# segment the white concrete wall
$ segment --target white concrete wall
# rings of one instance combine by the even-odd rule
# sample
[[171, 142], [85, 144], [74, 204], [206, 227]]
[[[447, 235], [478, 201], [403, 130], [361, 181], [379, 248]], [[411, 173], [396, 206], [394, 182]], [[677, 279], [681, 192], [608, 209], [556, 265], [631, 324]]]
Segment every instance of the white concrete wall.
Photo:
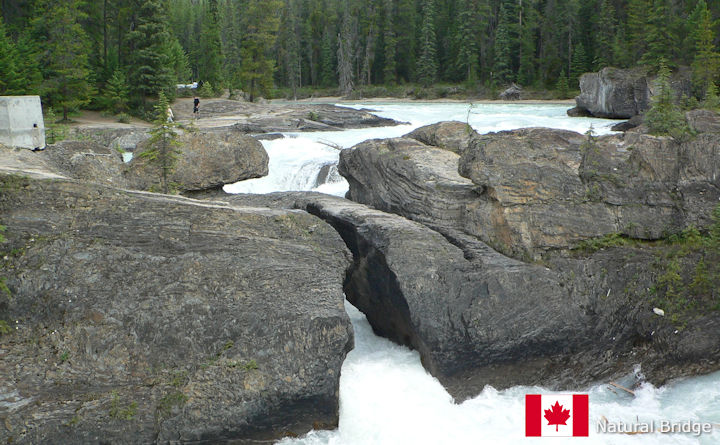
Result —
[[[39, 96], [0, 96], [0, 144], [7, 145], [13, 147], [36, 148], [45, 148], [45, 129], [42, 112], [41, 102]], [[37, 124], [37, 129], [34, 130], [33, 124]]]

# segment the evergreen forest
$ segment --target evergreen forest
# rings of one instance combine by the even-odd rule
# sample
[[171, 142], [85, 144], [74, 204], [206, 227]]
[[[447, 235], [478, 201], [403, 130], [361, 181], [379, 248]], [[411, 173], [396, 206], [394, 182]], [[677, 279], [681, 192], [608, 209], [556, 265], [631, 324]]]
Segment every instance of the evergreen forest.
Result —
[[161, 91], [171, 98], [178, 94], [175, 85], [201, 80], [203, 96], [242, 91], [250, 101], [262, 97], [297, 97], [299, 90], [322, 90], [346, 96], [361, 88], [411, 85], [418, 89], [438, 85], [461, 85], [472, 91], [495, 91], [513, 82], [532, 89], [562, 91], [562, 96], [577, 89], [580, 74], [610, 66], [625, 68], [638, 67], [655, 72], [663, 62], [671, 69], [690, 66], [699, 99], [717, 84], [720, 61], [718, 50], [720, 1], [716, 0], [1, 0], [0, 29], [0, 95], [41, 94], [43, 101], [62, 113], [82, 107], [124, 112], [148, 110]]

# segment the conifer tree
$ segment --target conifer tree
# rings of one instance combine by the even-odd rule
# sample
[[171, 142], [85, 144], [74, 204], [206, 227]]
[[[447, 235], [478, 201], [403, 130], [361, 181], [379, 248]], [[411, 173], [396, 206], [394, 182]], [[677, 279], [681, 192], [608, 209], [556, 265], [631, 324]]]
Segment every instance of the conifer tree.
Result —
[[44, 80], [42, 86], [43, 93], [54, 107], [63, 109], [63, 121], [68, 121], [68, 111], [89, 103], [93, 89], [89, 80], [90, 72], [88, 60], [89, 43], [86, 35], [80, 23], [82, 13], [79, 8], [80, 4], [79, 0], [65, 0], [42, 4], [44, 14], [36, 19], [35, 27], [44, 29], [47, 33], [44, 45], [45, 50], [44, 59], [43, 76]]
[[457, 56], [456, 65], [459, 70], [464, 73], [465, 80], [470, 83], [477, 81], [478, 76], [479, 52], [476, 35], [478, 27], [478, 5], [476, 0], [464, 0], [461, 4], [458, 19], [459, 24], [456, 38], [459, 50]]
[[199, 72], [199, 78], [204, 81], [208, 81], [214, 86], [216, 93], [222, 91], [224, 83], [222, 74], [222, 63], [223, 57], [221, 35], [221, 26], [219, 13], [218, 0], [208, 0], [207, 9], [207, 18], [203, 26], [202, 35], [204, 40], [203, 45], [203, 57]]
[[710, 82], [707, 86], [707, 90], [706, 92], [704, 101], [702, 103], [702, 107], [709, 110], [720, 111], [720, 98], [718, 94], [718, 88], [714, 82]]
[[326, 87], [334, 85], [336, 82], [334, 56], [334, 44], [332, 35], [327, 26], [323, 34], [322, 49], [322, 63], [321, 80], [321, 85]]
[[564, 67], [561, 71], [556, 87], [560, 99], [567, 99], [569, 95], [569, 86], [567, 76], [565, 72]]
[[18, 59], [15, 47], [6, 33], [2, 17], [0, 17], [0, 95], [12, 95], [21, 94], [24, 80], [20, 78], [20, 73], [17, 65]]
[[645, 29], [645, 40], [647, 43], [647, 50], [640, 59], [640, 63], [650, 67], [654, 67], [658, 66], [661, 59], [667, 63], [672, 60], [672, 50], [674, 43], [678, 40], [673, 37], [671, 29], [671, 24], [670, 7], [667, 0], [653, 0], [649, 11], [646, 11], [647, 17], [647, 25]]
[[242, 42], [241, 53], [242, 64], [240, 76], [242, 80], [244, 90], [248, 92], [250, 101], [254, 101], [259, 94], [267, 96], [273, 84], [273, 74], [275, 70], [275, 65], [271, 52], [274, 47], [280, 22], [278, 14], [283, 4], [278, 0], [247, 0], [243, 12], [243, 23], [246, 31]]
[[420, 37], [420, 55], [417, 66], [418, 79], [421, 84], [426, 87], [430, 86], [436, 80], [438, 67], [437, 62], [435, 25], [434, 22], [435, 17], [434, 0], [425, 0], [423, 6], [423, 20]]
[[340, 33], [338, 36], [338, 48], [337, 52], [338, 66], [338, 75], [340, 91], [344, 95], [348, 95], [353, 91], [355, 78], [354, 71], [355, 48], [352, 46], [356, 39], [356, 25], [348, 9], [346, 8], [343, 15], [342, 23]]
[[175, 36], [171, 36], [168, 42], [168, 47], [163, 51], [167, 54], [169, 67], [174, 81], [184, 83], [191, 79], [191, 72], [187, 55]]
[[166, 24], [167, 20], [162, 0], [143, 0], [137, 13], [134, 17], [134, 29], [127, 35], [131, 51], [128, 56], [128, 72], [132, 95], [144, 102], [149, 97], [155, 97], [161, 92], [174, 91], [173, 84], [173, 77], [171, 72], [167, 50], [170, 37]]
[[696, 39], [695, 56], [692, 66], [693, 72], [693, 81], [697, 88], [705, 94], [709, 86], [714, 84], [720, 70], [720, 55], [716, 50], [714, 42], [715, 36], [713, 28], [715, 24], [704, 0], [699, 0], [696, 9], [699, 18], [698, 27], [694, 34]]
[[651, 0], [629, 0], [627, 8], [627, 24], [626, 28], [627, 42], [627, 46], [631, 62], [635, 63], [640, 60], [647, 50], [647, 34], [649, 10], [651, 6]]
[[139, 157], [158, 168], [161, 189], [163, 193], [168, 194], [171, 190], [171, 186], [169, 178], [173, 171], [180, 152], [177, 148], [179, 144], [177, 140], [178, 135], [176, 129], [178, 124], [169, 119], [168, 113], [169, 107], [169, 103], [162, 90], [159, 94], [157, 103], [154, 108], [155, 115], [154, 126], [150, 131], [149, 148], [141, 153]]
[[397, 80], [414, 81], [416, 77], [416, 53], [418, 40], [416, 22], [417, 24], [417, 12], [415, 0], [397, 0], [397, 12], [394, 23], [397, 38], [396, 55], [396, 74]]
[[595, 52], [593, 63], [595, 70], [599, 70], [605, 67], [613, 65], [613, 47], [615, 40], [616, 31], [615, 16], [615, 10], [609, 0], [602, 0], [600, 7], [600, 12], [597, 24]]
[[393, 21], [393, 0], [385, 0], [384, 7], [384, 24], [383, 22], [384, 32], [383, 36], [384, 40], [384, 60], [385, 64], [383, 70], [383, 79], [386, 84], [394, 84], [396, 81], [396, 60], [397, 38], [394, 28]]
[[510, 18], [506, 8], [505, 3], [501, 3], [499, 18], [494, 45], [494, 53], [493, 78], [500, 83], [506, 83], [514, 80], [512, 73], [512, 66], [510, 32]]
[[572, 56], [571, 67], [570, 75], [571, 85], [574, 88], [578, 87], [579, 81], [580, 76], [588, 71], [587, 56], [583, 45], [584, 44], [580, 43], [576, 45]]
[[127, 111], [128, 99], [128, 87], [125, 74], [121, 70], [116, 69], [112, 76], [108, 81], [105, 87], [104, 94], [104, 98], [108, 108], [114, 113], [119, 113]]
[[532, 84], [535, 78], [536, 64], [536, 37], [538, 29], [538, 22], [536, 14], [534, 10], [528, 2], [525, 2], [526, 8], [519, 7], [520, 16], [522, 23], [518, 22], [519, 34], [519, 51], [518, 82], [523, 85], [528, 85]]
[[670, 82], [670, 71], [666, 64], [665, 60], [661, 57], [656, 82], [656, 91], [651, 108], [645, 115], [645, 121], [651, 133], [657, 135], [670, 135], [674, 137], [678, 137], [687, 131], [687, 123], [683, 114], [673, 101], [673, 91]]

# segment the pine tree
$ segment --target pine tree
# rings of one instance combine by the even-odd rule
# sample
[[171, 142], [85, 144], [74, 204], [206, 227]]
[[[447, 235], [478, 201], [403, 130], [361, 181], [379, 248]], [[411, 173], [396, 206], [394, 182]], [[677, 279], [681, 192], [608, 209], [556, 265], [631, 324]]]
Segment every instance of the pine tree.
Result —
[[35, 27], [45, 29], [47, 34], [44, 44], [45, 50], [42, 91], [53, 106], [63, 110], [63, 120], [67, 122], [69, 110], [74, 109], [89, 103], [91, 94], [93, 90], [89, 80], [90, 73], [88, 59], [89, 44], [85, 33], [80, 23], [82, 17], [79, 0], [68, 0], [43, 4], [44, 14], [36, 19]]
[[240, 75], [244, 89], [248, 92], [250, 101], [254, 101], [259, 94], [267, 96], [273, 84], [273, 74], [275, 70], [275, 64], [271, 52], [275, 44], [280, 21], [277, 12], [282, 8], [282, 3], [278, 0], [247, 0], [243, 12], [243, 22], [246, 32], [242, 42], [241, 53], [242, 62]]
[[617, 26], [612, 46], [612, 58], [616, 66], [623, 68], [630, 67], [633, 63], [632, 54], [628, 46], [624, 25], [622, 23]]
[[176, 130], [177, 124], [170, 119], [168, 113], [169, 107], [169, 103], [162, 90], [159, 94], [157, 103], [154, 108], [155, 114], [154, 126], [150, 132], [150, 138], [148, 142], [150, 148], [140, 153], [139, 157], [158, 168], [159, 172], [161, 191], [166, 194], [170, 193], [171, 187], [169, 181], [169, 177], [172, 173], [180, 152], [176, 147], [180, 144], [177, 140], [178, 135]]
[[615, 20], [615, 10], [609, 0], [602, 0], [600, 7], [600, 13], [597, 24], [597, 29], [595, 34], [596, 38], [596, 48], [593, 63], [595, 70], [599, 70], [605, 67], [613, 65], [613, 47], [615, 40], [616, 31]]
[[16, 68], [18, 73], [19, 83], [19, 90], [18, 94], [29, 95], [37, 95], [41, 94], [41, 87], [43, 79], [39, 61], [42, 54], [39, 48], [38, 42], [31, 38], [30, 34], [26, 32], [21, 34], [15, 43], [15, 51], [18, 56], [16, 60]]
[[569, 86], [567, 76], [564, 69], [563, 67], [557, 82], [556, 88], [561, 99], [567, 99], [569, 96]]
[[321, 61], [322, 66], [320, 80], [322, 86], [327, 87], [334, 85], [336, 82], [334, 56], [334, 44], [331, 33], [327, 27], [323, 34]]
[[292, 3], [286, 3], [287, 14], [287, 30], [282, 27], [284, 33], [288, 36], [285, 45], [284, 64], [288, 83], [292, 90], [294, 99], [297, 99], [297, 90], [300, 86], [301, 82], [300, 61], [300, 51], [297, 33], [297, 26], [295, 14], [292, 8]]
[[645, 121], [651, 133], [657, 135], [670, 135], [674, 137], [678, 137], [687, 131], [687, 123], [683, 114], [675, 104], [673, 100], [673, 91], [670, 82], [670, 71], [666, 64], [665, 59], [660, 59], [658, 74], [656, 81], [656, 92], [651, 109], [646, 112], [645, 117]]
[[465, 80], [469, 83], [473, 83], [477, 81], [478, 77], [479, 52], [476, 33], [479, 27], [477, 14], [478, 6], [476, 1], [472, 0], [464, 0], [461, 4], [460, 11], [458, 18], [459, 25], [457, 31], [456, 40], [459, 49], [457, 55], [456, 65], [459, 70], [465, 74]]
[[107, 83], [104, 92], [104, 97], [107, 108], [116, 114], [127, 111], [128, 99], [128, 87], [126, 77], [124, 73], [121, 70], [117, 69]]
[[223, 21], [223, 42], [224, 64], [224, 78], [229, 90], [231, 96], [234, 96], [234, 90], [240, 88], [241, 84], [241, 50], [242, 34], [238, 9], [233, 2], [225, 2], [223, 5], [223, 11], [222, 15]]
[[648, 19], [645, 31], [645, 39], [647, 43], [647, 50], [640, 59], [640, 63], [650, 67], [654, 67], [658, 66], [661, 59], [666, 61], [671, 60], [673, 44], [679, 40], [672, 35], [671, 28], [671, 23], [670, 8], [668, 4], [668, 0], [653, 0], [650, 9], [646, 12]]
[[714, 82], [710, 82], [707, 86], [707, 90], [706, 92], [704, 101], [702, 103], [702, 108], [716, 111], [720, 110], [720, 98], [718, 95], [718, 88]]
[[343, 15], [340, 34], [338, 36], [338, 48], [337, 52], [339, 84], [340, 90], [343, 95], [348, 95], [354, 90], [354, 65], [355, 51], [353, 45], [356, 40], [356, 25], [347, 7]]
[[651, 0], [629, 0], [628, 5], [626, 9], [627, 13], [627, 24], [626, 28], [627, 40], [627, 49], [632, 63], [638, 62], [647, 50], [647, 37], [649, 8], [651, 8]]
[[494, 53], [495, 55], [493, 69], [493, 79], [502, 84], [513, 81], [514, 77], [512, 71], [511, 45], [510, 32], [510, 18], [504, 3], [500, 7], [499, 20], [494, 45]]
[[216, 94], [221, 92], [224, 84], [222, 73], [223, 58], [218, 0], [208, 0], [207, 7], [207, 18], [204, 23], [202, 35], [203, 37], [203, 58], [199, 72], [199, 78], [204, 81], [208, 81], [214, 86]]
[[169, 67], [174, 81], [181, 83], [187, 83], [187, 81], [191, 79], [191, 72], [187, 55], [177, 39], [173, 35], [168, 42], [168, 47], [163, 51], [167, 54]]
[[525, 3], [526, 8], [519, 7], [522, 24], [518, 23], [519, 33], [519, 51], [518, 82], [523, 85], [529, 85], [533, 83], [535, 79], [536, 64], [536, 37], [538, 29], [538, 20], [534, 10], [529, 3]]
[[420, 55], [417, 66], [418, 80], [423, 86], [427, 87], [434, 83], [437, 77], [437, 69], [438, 71], [436, 48], [436, 39], [434, 19], [435, 19], [434, 0], [425, 0], [423, 7], [423, 23], [421, 28], [420, 41]]
[[384, 7], [384, 32], [383, 36], [384, 44], [384, 60], [385, 64], [383, 70], [383, 79], [386, 84], [395, 84], [397, 76], [396, 69], [396, 60], [397, 38], [394, 28], [393, 21], [393, 0], [385, 0]]
[[23, 87], [23, 79], [21, 79], [18, 67], [18, 56], [15, 47], [7, 35], [5, 29], [1, 16], [0, 19], [0, 95], [12, 95], [21, 94]]
[[162, 0], [144, 0], [134, 18], [134, 29], [127, 35], [131, 51], [128, 58], [128, 71], [131, 88], [131, 94], [144, 102], [149, 97], [155, 97], [161, 92], [174, 91], [173, 77], [170, 68], [167, 50], [170, 37], [166, 24], [167, 20]]
[[417, 31], [417, 10], [415, 0], [397, 0], [397, 12], [394, 23], [394, 29], [403, 32], [396, 32], [397, 39], [396, 54], [396, 76], [397, 80], [414, 81], [416, 76]]
[[704, 0], [699, 0], [696, 8], [699, 20], [698, 27], [694, 34], [696, 39], [695, 56], [692, 66], [693, 72], [693, 81], [697, 88], [703, 92], [703, 94], [707, 92], [709, 86], [714, 84], [720, 70], [720, 54], [716, 51], [714, 42], [715, 36], [713, 28], [715, 24]]
[[570, 76], [571, 85], [574, 88], [578, 87], [579, 81], [580, 76], [588, 71], [587, 57], [584, 46], [581, 42], [580, 44], [576, 45], [572, 56]]

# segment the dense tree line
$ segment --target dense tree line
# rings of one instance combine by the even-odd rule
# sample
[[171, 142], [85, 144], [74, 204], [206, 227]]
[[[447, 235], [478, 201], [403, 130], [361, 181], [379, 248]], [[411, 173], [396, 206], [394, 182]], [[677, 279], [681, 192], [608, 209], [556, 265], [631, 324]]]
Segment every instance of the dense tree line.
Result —
[[175, 94], [174, 84], [202, 79], [210, 93], [225, 89], [245, 91], [251, 98], [270, 95], [272, 88], [333, 87], [346, 94], [359, 85], [386, 85], [414, 82], [426, 86], [437, 82], [503, 86], [511, 82], [538, 88], [576, 89], [580, 74], [607, 66], [629, 67], [640, 65], [655, 70], [664, 60], [671, 68], [682, 65], [692, 66], [699, 97], [717, 84], [720, 62], [717, 49], [720, 2], [701, 0], [54, 0], [1, 0], [3, 22], [0, 26], [0, 94], [40, 93], [57, 108], [65, 110], [88, 104], [117, 111], [142, 106], [162, 91], [171, 96]]

